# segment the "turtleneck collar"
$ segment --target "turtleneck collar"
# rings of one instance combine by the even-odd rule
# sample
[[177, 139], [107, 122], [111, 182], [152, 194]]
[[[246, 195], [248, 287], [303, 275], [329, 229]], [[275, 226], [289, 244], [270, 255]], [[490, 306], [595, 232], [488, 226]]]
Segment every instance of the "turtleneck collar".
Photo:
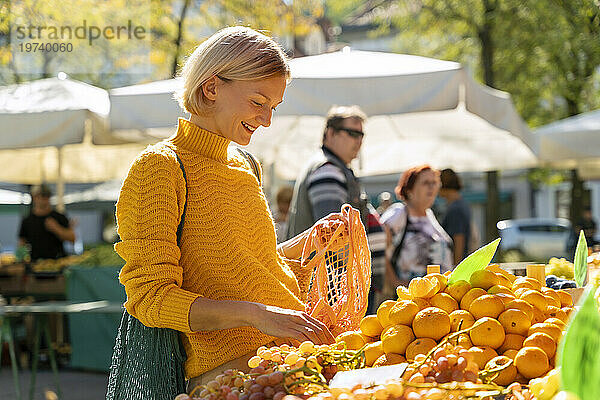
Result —
[[226, 162], [227, 158], [227, 149], [230, 143], [230, 140], [202, 128], [183, 118], [179, 118], [178, 123], [177, 133], [169, 139], [172, 143], [181, 148], [198, 154], [202, 156], [222, 162]]

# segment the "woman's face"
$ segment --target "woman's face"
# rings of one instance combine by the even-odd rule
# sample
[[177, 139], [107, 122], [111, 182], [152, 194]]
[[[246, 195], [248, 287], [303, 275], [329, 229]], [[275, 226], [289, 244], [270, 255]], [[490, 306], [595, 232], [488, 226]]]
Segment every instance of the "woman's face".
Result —
[[432, 206], [438, 193], [440, 186], [440, 181], [438, 176], [431, 170], [425, 170], [420, 172], [412, 189], [408, 191], [408, 196], [407, 200], [414, 208], [426, 210]]
[[246, 81], [225, 81], [217, 78], [213, 117], [215, 125], [214, 129], [216, 133], [240, 145], [247, 145], [250, 141], [252, 135], [258, 127], [263, 126], [268, 127], [271, 122], [272, 113], [277, 105], [282, 101], [286, 85], [286, 79], [282, 74], [272, 77], [258, 80]]

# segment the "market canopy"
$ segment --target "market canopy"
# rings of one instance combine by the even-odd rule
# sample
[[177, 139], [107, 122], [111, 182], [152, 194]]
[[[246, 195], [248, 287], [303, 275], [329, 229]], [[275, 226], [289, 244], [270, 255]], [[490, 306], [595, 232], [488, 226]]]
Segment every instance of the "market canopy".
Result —
[[97, 182], [122, 176], [133, 158], [144, 147], [140, 144], [124, 144], [126, 140], [116, 138], [107, 129], [107, 119], [110, 108], [109, 98], [106, 90], [81, 82], [65, 78], [50, 78], [7, 86], [0, 88], [0, 121], [2, 132], [0, 143], [0, 164], [7, 167], [0, 169], [0, 181], [33, 184], [45, 182]]
[[533, 132], [539, 139], [539, 157], [541, 161], [548, 165], [560, 168], [578, 168], [580, 177], [584, 179], [596, 179], [600, 177], [600, 110], [590, 111], [551, 123], [537, 129]]
[[[536, 142], [514, 107], [508, 94], [477, 84], [458, 63], [402, 54], [355, 51], [344, 51], [294, 59], [290, 62], [292, 79], [285, 94], [285, 99], [274, 114], [271, 127], [259, 129], [248, 148], [282, 179], [294, 179], [306, 161], [320, 145], [327, 110], [333, 104], [344, 105], [357, 104], [370, 116], [365, 127], [366, 132], [357, 173], [364, 176], [398, 172], [414, 165], [427, 162], [437, 167], [451, 167], [459, 171], [480, 171], [529, 167], [538, 163], [534, 153]], [[173, 97], [173, 92], [182, 86], [177, 79], [115, 89], [110, 92], [111, 103], [110, 124], [114, 132], [136, 130], [144, 137], [164, 137], [173, 133], [177, 117], [183, 115]]]

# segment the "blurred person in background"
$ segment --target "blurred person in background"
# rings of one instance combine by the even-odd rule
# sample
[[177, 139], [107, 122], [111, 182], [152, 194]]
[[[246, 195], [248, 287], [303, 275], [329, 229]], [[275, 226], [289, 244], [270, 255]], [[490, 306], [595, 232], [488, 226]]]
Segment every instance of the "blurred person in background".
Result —
[[66, 255], [63, 243], [67, 241], [72, 243], [75, 242], [75, 235], [74, 230], [68, 219], [65, 215], [54, 210], [50, 202], [51, 190], [44, 184], [33, 186], [31, 191], [32, 201], [31, 211], [29, 215], [22, 220], [19, 232], [19, 248], [29, 247], [31, 261], [42, 259], [57, 259]]
[[381, 193], [380, 193], [378, 197], [379, 206], [377, 207], [377, 211], [381, 216], [393, 203], [391, 193], [385, 191]]
[[588, 247], [591, 248], [597, 244], [595, 237], [597, 229], [597, 224], [593, 218], [591, 208], [588, 206], [582, 210], [581, 216], [573, 225], [573, 229], [568, 240], [567, 251], [570, 256], [574, 255], [578, 241], [580, 231], [583, 231]]
[[428, 165], [422, 165], [411, 168], [403, 173], [395, 189], [396, 196], [403, 203], [395, 203], [383, 214], [381, 219], [386, 232], [386, 292], [395, 292], [395, 288], [399, 285], [407, 285], [412, 278], [425, 276], [427, 265], [441, 265], [441, 272], [450, 270], [452, 266], [451, 239], [437, 221], [431, 208], [439, 191], [440, 185], [439, 172]]
[[291, 201], [293, 194], [293, 187], [287, 185], [280, 187], [276, 195], [276, 203], [277, 209], [274, 213], [273, 217], [275, 224], [276, 233], [277, 237], [277, 242], [280, 243], [286, 240], [287, 229], [287, 225], [289, 209]]
[[331, 213], [340, 212], [341, 206], [346, 203], [359, 210], [363, 224], [366, 228], [368, 215], [367, 202], [367, 197], [349, 165], [358, 155], [361, 147], [364, 134], [362, 126], [367, 117], [358, 106], [334, 106], [328, 111], [322, 142], [322, 146], [318, 153], [311, 159], [297, 180], [295, 185], [293, 198], [291, 204], [288, 225], [287, 238], [293, 237], [312, 226], [315, 222]]
[[447, 204], [446, 213], [442, 221], [441, 226], [452, 239], [453, 243], [453, 265], [458, 265], [469, 253], [469, 244], [471, 240], [471, 213], [469, 205], [463, 198], [460, 192], [462, 188], [462, 183], [458, 175], [451, 169], [443, 169], [440, 174], [441, 183], [440, 196], [446, 200]]
[[383, 289], [383, 278], [385, 267], [385, 237], [376, 209], [367, 201], [367, 196], [349, 165], [359, 154], [364, 135], [363, 125], [367, 118], [364, 112], [357, 106], [332, 106], [328, 112], [320, 151], [307, 165], [296, 182], [289, 216], [287, 237], [290, 238], [307, 229], [320, 219], [332, 213], [339, 213], [343, 204], [348, 204], [359, 210], [371, 252], [371, 284], [368, 302], [368, 313], [374, 312], [378, 304], [377, 295]]

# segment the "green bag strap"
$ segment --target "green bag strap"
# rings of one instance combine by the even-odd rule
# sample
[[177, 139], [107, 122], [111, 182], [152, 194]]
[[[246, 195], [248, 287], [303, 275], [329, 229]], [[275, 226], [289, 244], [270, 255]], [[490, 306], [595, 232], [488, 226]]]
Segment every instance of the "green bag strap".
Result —
[[[184, 365], [186, 358], [185, 351], [181, 342], [180, 332], [167, 328], [153, 328], [145, 326], [137, 319], [124, 310], [114, 346], [106, 395], [106, 400], [171, 400], [179, 394], [185, 392], [185, 376]], [[186, 189], [184, 208], [177, 229], [177, 246], [181, 247], [182, 232], [187, 208], [187, 196], [188, 192], [186, 172], [183, 163], [175, 151], [173, 150], [183, 175]]]
[[177, 230], [177, 243], [178, 247], [181, 247], [181, 240], [184, 223], [187, 207], [187, 191], [188, 193], [186, 172], [183, 163], [175, 151], [174, 153], [176, 158], [178, 162], [183, 175], [184, 180], [186, 189], [184, 207], [180, 220]]
[[259, 167], [258, 162], [254, 156], [251, 153], [244, 149], [237, 147], [237, 149], [242, 156], [247, 160], [251, 167], [258, 181], [260, 187], [261, 184], [262, 186], [262, 181]]

